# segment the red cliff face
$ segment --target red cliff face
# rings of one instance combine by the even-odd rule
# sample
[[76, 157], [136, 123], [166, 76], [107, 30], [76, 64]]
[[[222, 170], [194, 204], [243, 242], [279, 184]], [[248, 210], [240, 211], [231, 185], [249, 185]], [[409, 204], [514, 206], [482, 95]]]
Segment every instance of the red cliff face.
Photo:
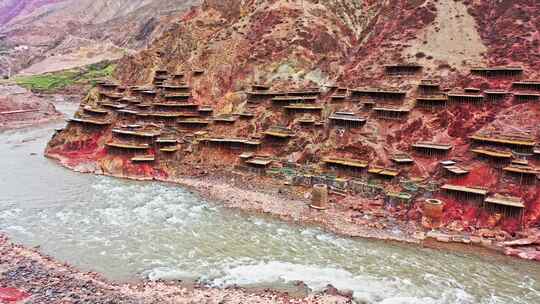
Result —
[[[296, 161], [301, 166], [315, 165], [322, 170], [324, 157], [333, 156], [365, 160], [372, 166], [399, 167], [402, 178], [488, 188], [490, 192], [521, 197], [526, 202], [526, 225], [535, 225], [540, 219], [540, 207], [536, 185], [525, 185], [475, 155], [470, 137], [480, 131], [498, 134], [526, 134], [539, 142], [537, 123], [540, 119], [540, 109], [531, 101], [519, 102], [511, 96], [488, 102], [446, 101], [443, 107], [421, 108], [416, 99], [423, 96], [418, 88], [422, 80], [431, 79], [440, 84], [440, 96], [450, 92], [462, 94], [465, 88], [474, 87], [480, 90], [479, 96], [494, 89], [517, 93], [512, 81], [538, 78], [538, 21], [540, 6], [530, 1], [506, 1], [488, 4], [484, 1], [355, 1], [351, 0], [305, 1], [268, 0], [264, 1], [205, 1], [202, 6], [174, 19], [163, 33], [143, 51], [127, 56], [120, 60], [115, 76], [124, 85], [151, 85], [157, 69], [165, 69], [169, 74], [183, 73], [191, 91], [191, 100], [200, 106], [212, 106], [215, 115], [251, 112], [253, 119], [239, 120], [231, 125], [210, 124], [204, 129], [210, 136], [263, 138], [264, 131], [275, 124], [290, 127], [296, 136], [285, 144], [265, 144], [262, 152], [280, 159]], [[247, 93], [254, 82], [271, 85], [270, 91], [281, 92], [314, 87], [323, 89], [314, 103], [322, 108], [314, 121], [324, 123], [309, 127], [301, 126], [299, 115], [291, 115], [269, 99], [260, 103], [249, 103]], [[170, 176], [187, 172], [191, 168], [230, 168], [240, 161], [235, 153], [196, 147], [185, 133], [178, 134], [187, 138], [183, 143], [184, 159], [154, 166]], [[474, 228], [497, 226], [514, 233], [516, 229], [515, 221], [494, 218], [476, 206], [449, 197], [445, 211], [445, 224], [452, 225], [459, 221]], [[401, 100], [373, 100], [367, 97], [337, 101], [332, 98], [335, 86], [350, 88], [373, 88], [392, 92], [401, 91], [407, 95]], [[486, 77], [473, 74], [470, 69], [477, 66], [491, 67], [495, 65], [519, 65], [525, 69], [520, 77]], [[343, 130], [330, 125], [329, 116], [335, 112], [351, 112], [368, 120], [361, 128]], [[439, 157], [416, 153], [411, 145], [420, 141], [431, 141], [453, 145], [451, 152]], [[446, 176], [439, 161], [452, 158], [469, 171], [469, 176], [460, 179]], [[420, 70], [412, 75], [388, 75], [385, 65], [420, 63]], [[415, 165], [400, 167], [390, 160], [395, 153], [407, 153], [414, 156]], [[397, 178], [387, 184], [387, 190], [399, 189], [400, 184]], [[529, 166], [540, 166], [540, 160], [528, 155]], [[394, 117], [393, 110], [405, 110], [402, 119]], [[369, 108], [370, 101], [376, 102], [377, 111]], [[55, 141], [54, 149], [64, 145]], [[453, 30], [448, 38], [447, 28]]]
[[539, 31], [540, 25], [540, 17], [538, 13], [540, 10], [540, 2], [527, 0], [517, 0], [515, 1], [500, 1], [496, 2], [484, 1], [465, 1], [469, 7], [469, 12], [474, 17], [478, 24], [478, 31], [489, 50], [487, 55], [489, 59], [493, 64], [504, 65], [516, 64], [525, 66], [535, 70], [540, 69], [540, 35]]

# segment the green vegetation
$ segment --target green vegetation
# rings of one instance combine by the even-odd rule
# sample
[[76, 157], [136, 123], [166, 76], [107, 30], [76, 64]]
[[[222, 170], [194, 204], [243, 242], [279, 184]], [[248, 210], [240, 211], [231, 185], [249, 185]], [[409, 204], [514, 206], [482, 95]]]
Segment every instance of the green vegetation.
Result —
[[33, 91], [50, 92], [64, 89], [70, 86], [77, 85], [94, 85], [98, 79], [111, 77], [116, 65], [107, 61], [105, 62], [97, 63], [81, 68], [74, 69], [57, 72], [38, 75], [24, 76], [16, 77], [15, 82], [19, 85], [29, 89]]

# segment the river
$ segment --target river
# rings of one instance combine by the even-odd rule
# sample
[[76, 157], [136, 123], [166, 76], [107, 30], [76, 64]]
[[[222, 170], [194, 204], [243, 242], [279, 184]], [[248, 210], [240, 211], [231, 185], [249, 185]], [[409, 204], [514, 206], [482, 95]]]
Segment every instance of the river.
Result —
[[[43, 149], [55, 129], [64, 123], [53, 123], [43, 126], [0, 133], [0, 161], [3, 172], [0, 176], [0, 228], [16, 242], [29, 246], [40, 246], [40, 251], [85, 270], [101, 272], [111, 280], [127, 281], [142, 278], [200, 280], [214, 286], [229, 286], [235, 284], [248, 287], [269, 287], [285, 289], [299, 279], [317, 292], [330, 283], [339, 289], [353, 290], [355, 299], [363, 303], [540, 303], [540, 265], [500, 256], [454, 253], [403, 245], [389, 244], [375, 241], [341, 238], [314, 228], [305, 228], [262, 217], [222, 208], [219, 204], [207, 201], [181, 187], [161, 183], [129, 181], [72, 172], [43, 157]], [[66, 105], [60, 108], [69, 113], [73, 113], [74, 105]]]

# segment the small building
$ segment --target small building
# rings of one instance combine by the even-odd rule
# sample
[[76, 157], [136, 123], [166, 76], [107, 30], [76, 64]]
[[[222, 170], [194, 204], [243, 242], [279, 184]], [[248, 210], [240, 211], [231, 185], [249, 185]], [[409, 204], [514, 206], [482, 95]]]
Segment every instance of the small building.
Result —
[[115, 110], [121, 110], [127, 108], [127, 105], [118, 103], [108, 102], [103, 101], [99, 101], [98, 103], [101, 107], [110, 109]]
[[353, 176], [359, 176], [367, 169], [368, 165], [367, 161], [353, 159], [341, 158], [334, 158], [330, 157], [323, 160], [323, 161], [328, 168], [339, 173], [342, 173]]
[[106, 92], [99, 92], [99, 96], [103, 101], [103, 99], [107, 100], [116, 101], [121, 99], [125, 96], [123, 94], [114, 92], [110, 92], [104, 91]]
[[298, 121], [299, 124], [304, 126], [311, 125], [315, 124], [316, 120], [312, 115], [306, 114], [305, 115], [301, 117]]
[[282, 141], [287, 140], [295, 136], [291, 129], [285, 127], [279, 126], [273, 126], [264, 132], [265, 137], [269, 138], [275, 141]]
[[443, 190], [447, 194], [454, 197], [459, 200], [472, 201], [472, 202], [481, 203], [484, 201], [489, 191], [487, 189], [479, 187], [472, 187], [456, 185], [448, 184], [444, 184], [446, 185], [441, 186], [441, 190]]
[[203, 138], [199, 140], [204, 145], [210, 147], [210, 146], [220, 148], [220, 149], [235, 150], [258, 149], [262, 143], [258, 140], [249, 139], [245, 138], [236, 138], [232, 137], [230, 138], [213, 137], [209, 138]]
[[447, 96], [445, 95], [432, 95], [430, 96], [423, 96], [417, 97], [416, 102], [416, 107], [427, 108], [431, 109], [438, 108], [443, 108], [447, 106], [448, 100]]
[[409, 155], [405, 153], [396, 153], [392, 155], [390, 159], [395, 163], [399, 165], [409, 165], [414, 163], [414, 159]]
[[540, 100], [540, 93], [536, 93], [518, 92], [514, 92], [513, 94], [516, 102], [535, 102]]
[[333, 126], [338, 126], [348, 128], [359, 128], [366, 124], [367, 119], [365, 118], [356, 116], [354, 113], [350, 112], [334, 112], [329, 118], [330, 124]]
[[168, 93], [170, 94], [166, 94], [162, 97], [167, 100], [186, 100], [191, 98], [191, 93]]
[[149, 149], [151, 145], [144, 143], [131, 143], [125, 142], [114, 141], [106, 143], [106, 147], [111, 151], [124, 152], [134, 152], [145, 151]]
[[240, 119], [247, 120], [253, 119], [256, 115], [254, 112], [246, 111], [244, 111], [237, 114]]
[[508, 218], [518, 218], [521, 224], [523, 221], [525, 206], [524, 201], [518, 197], [506, 196], [499, 194], [495, 194], [486, 198], [484, 202], [484, 209], [491, 213], [498, 213], [503, 215]]
[[502, 150], [486, 149], [476, 148], [478, 149], [472, 149], [471, 151], [477, 155], [479, 157], [486, 159], [491, 162], [495, 164], [496, 166], [500, 166], [508, 163], [511, 162], [513, 155], [511, 152], [503, 151]]
[[485, 92], [484, 90], [485, 99], [490, 102], [500, 102], [506, 99], [510, 94], [508, 91], [502, 90], [486, 90]]
[[140, 129], [134, 130], [130, 128], [126, 129], [122, 128], [116, 128], [112, 130], [112, 134], [117, 136], [121, 138], [137, 139], [148, 140], [152, 140], [152, 141], [157, 137], [161, 135], [161, 132], [156, 130], [148, 130]]
[[483, 91], [479, 88], [473, 87], [466, 87], [468, 88], [464, 88], [463, 91], [467, 94], [479, 94]]
[[246, 92], [248, 99], [248, 103], [259, 103], [271, 98], [272, 98], [279, 94], [275, 92], [265, 91], [250, 91]]
[[263, 84], [259, 84], [255, 83], [256, 84], [252, 84], [251, 87], [252, 91], [257, 92], [262, 92], [260, 91], [267, 92], [268, 92], [271, 86]]
[[290, 96], [298, 96], [305, 97], [318, 98], [318, 97], [321, 93], [320, 89], [318, 88], [307, 88], [303, 90], [299, 90], [291, 91], [287, 92], [287, 95]]
[[154, 155], [139, 155], [141, 156], [136, 156], [130, 159], [134, 163], [151, 163], [155, 161], [156, 160]]
[[172, 93], [189, 93], [191, 89], [192, 88], [188, 85], [176, 85], [168, 84], [164, 84], [160, 86], [165, 92]]
[[293, 103], [295, 104], [290, 104], [284, 107], [287, 113], [310, 113], [312, 112], [321, 113], [323, 109], [323, 106], [319, 105], [311, 104], [297, 103]]
[[392, 179], [396, 177], [400, 174], [400, 171], [397, 169], [375, 166], [370, 168], [369, 167], [368, 173], [372, 174], [373, 175], [387, 179]]
[[385, 74], [391, 76], [398, 76], [413, 75], [418, 74], [422, 71], [423, 67], [423, 66], [416, 64], [396, 64], [394, 65], [386, 65], [384, 66], [385, 70]]
[[343, 101], [347, 99], [349, 94], [348, 89], [346, 88], [336, 88], [332, 95], [330, 97], [332, 101]]
[[491, 78], [513, 78], [520, 77], [523, 73], [523, 68], [521, 67], [476, 67], [471, 69], [471, 74], [478, 76], [486, 77]]
[[272, 163], [273, 161], [271, 158], [267, 157], [257, 156], [253, 156], [255, 157], [250, 158], [245, 161], [245, 163], [249, 168], [250, 171], [255, 173], [258, 174], [264, 174], [269, 167]]
[[376, 117], [380, 119], [395, 120], [405, 120], [409, 114], [410, 113], [410, 109], [404, 108], [382, 107], [376, 107], [372, 109], [375, 113]]
[[539, 172], [536, 168], [526, 165], [518, 165], [512, 164], [502, 169], [507, 174], [511, 176], [518, 177], [520, 184], [532, 184], [536, 183], [537, 175], [538, 177]]
[[213, 113], [214, 109], [212, 107], [208, 106], [199, 106], [198, 111], [201, 116], [209, 116]]
[[449, 144], [436, 143], [432, 142], [418, 142], [412, 145], [412, 146], [414, 150], [423, 154], [431, 156], [439, 156], [448, 154], [453, 148], [453, 146]]
[[205, 72], [205, 70], [201, 68], [196, 68], [192, 70], [193, 77], [194, 76], [200, 76], [204, 74]]
[[82, 125], [98, 127], [106, 127], [111, 125], [112, 123], [111, 121], [102, 119], [97, 119], [89, 117], [74, 117], [72, 118], [67, 120], [68, 123], [80, 124]]
[[211, 122], [211, 120], [194, 117], [190, 117], [186, 118], [178, 119], [177, 123], [181, 126], [187, 128], [206, 128]]
[[129, 104], [137, 104], [141, 103], [141, 100], [139, 98], [131, 96], [132, 97], [127, 97], [127, 96], [120, 99], [120, 103], [121, 102]]
[[484, 100], [484, 95], [480, 94], [464, 93], [450, 93], [448, 94], [447, 94], [449, 103], [450, 102], [457, 103], [462, 103], [481, 104]]
[[430, 79], [423, 79], [418, 86], [418, 90], [421, 95], [432, 95], [437, 94], [440, 90], [440, 82], [436, 80]]
[[531, 80], [529, 81], [524, 81], [514, 82], [512, 85], [513, 88], [517, 90], [534, 91], [540, 91], [540, 80]]
[[491, 134], [487, 133], [478, 133], [474, 135], [469, 137], [473, 142], [475, 144], [480, 144], [494, 146], [498, 146], [507, 147], [519, 152], [527, 153], [532, 152], [533, 148], [536, 146], [536, 142], [534, 138], [527, 136], [505, 134], [495, 133]]
[[105, 116], [109, 114], [109, 111], [106, 110], [101, 108], [89, 106], [88, 105], [84, 107], [83, 106], [83, 111], [88, 114], [97, 116], [101, 116], [101, 117]]
[[375, 101], [384, 101], [395, 102], [404, 100], [407, 95], [407, 91], [395, 90], [390, 90], [375, 88], [368, 88], [364, 89], [350, 89], [350, 99], [355, 100], [367, 99]]
[[198, 112], [198, 107], [200, 106], [196, 103], [188, 102], [176, 102], [169, 101], [165, 102], [156, 102], [152, 103], [153, 107], [159, 110], [162, 109], [166, 111], [181, 111]]
[[457, 165], [448, 165], [443, 167], [445, 175], [446, 176], [450, 178], [460, 178], [464, 177], [469, 174], [470, 171], [469, 170]]
[[231, 114], [222, 114], [213, 118], [213, 120], [215, 123], [222, 124], [233, 124], [238, 120], [238, 116]]

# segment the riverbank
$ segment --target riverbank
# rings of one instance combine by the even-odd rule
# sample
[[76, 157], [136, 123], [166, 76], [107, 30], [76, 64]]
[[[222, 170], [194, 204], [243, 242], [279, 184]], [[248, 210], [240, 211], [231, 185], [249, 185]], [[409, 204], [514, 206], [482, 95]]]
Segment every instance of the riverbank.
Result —
[[469, 252], [483, 251], [498, 255], [506, 255], [523, 259], [540, 261], [537, 251], [529, 248], [540, 242], [540, 232], [533, 229], [519, 234], [518, 236], [529, 241], [518, 242], [502, 239], [495, 233], [487, 229], [479, 229], [474, 235], [453, 231], [425, 230], [418, 218], [411, 218], [410, 214], [415, 214], [421, 218], [421, 211], [419, 206], [408, 209], [396, 207], [386, 208], [382, 199], [370, 199], [359, 197], [343, 197], [339, 195], [331, 195], [328, 209], [321, 211], [309, 207], [310, 202], [308, 192], [297, 189], [280, 181], [241, 172], [206, 171], [199, 168], [191, 168], [192, 176], [185, 175], [180, 177], [158, 176], [152, 177], [110, 172], [98, 167], [92, 162], [73, 163], [70, 158], [57, 154], [47, 154], [66, 168], [82, 173], [96, 174], [142, 181], [152, 180], [180, 185], [189, 189], [206, 199], [219, 202], [225, 207], [255, 214], [262, 214], [299, 225], [320, 227], [329, 232], [347, 237], [371, 239], [390, 242], [398, 242], [450, 251]]
[[240, 288], [228, 288], [224, 289], [212, 288], [194, 284], [186, 284], [179, 282], [144, 282], [128, 284], [120, 284], [108, 281], [98, 274], [89, 272], [82, 272], [70, 266], [43, 255], [36, 249], [32, 249], [11, 243], [7, 236], [0, 234], [0, 303], [70, 303], [74, 302], [91, 303], [261, 303], [327, 303], [338, 304], [352, 303], [350, 296], [338, 294], [336, 290], [330, 287], [322, 294], [314, 294], [300, 298], [284, 293], [267, 290], [251, 290]]
[[61, 120], [64, 118], [64, 114], [56, 108], [56, 104], [69, 102], [74, 103], [80, 101], [80, 96], [76, 95], [67, 97], [62, 94], [38, 95], [23, 87], [9, 83], [0, 83], [0, 130], [14, 129], [28, 127]]

